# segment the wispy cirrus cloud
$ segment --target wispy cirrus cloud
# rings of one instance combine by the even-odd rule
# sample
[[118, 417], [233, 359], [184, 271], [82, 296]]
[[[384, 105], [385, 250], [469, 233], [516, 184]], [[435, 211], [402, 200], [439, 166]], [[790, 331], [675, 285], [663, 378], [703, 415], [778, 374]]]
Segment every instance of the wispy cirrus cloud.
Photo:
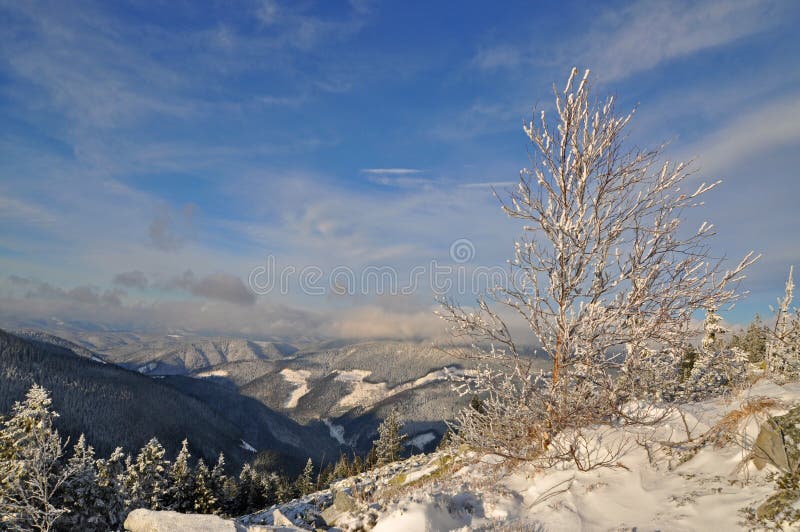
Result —
[[418, 174], [424, 171], [423, 170], [411, 168], [366, 168], [361, 170], [362, 173], [374, 175], [407, 175]]
[[520, 41], [502, 42], [480, 47], [473, 57], [471, 66], [484, 71], [512, 70], [552, 64], [555, 56], [557, 65], [574, 64], [586, 65], [602, 75], [604, 81], [624, 78], [634, 73], [653, 68], [667, 61], [728, 44], [765, 30], [781, 21], [781, 13], [786, 5], [776, 1], [728, 0], [713, 2], [638, 0], [618, 8], [607, 8], [585, 23], [588, 27], [572, 38], [550, 47], [540, 45], [533, 47]]

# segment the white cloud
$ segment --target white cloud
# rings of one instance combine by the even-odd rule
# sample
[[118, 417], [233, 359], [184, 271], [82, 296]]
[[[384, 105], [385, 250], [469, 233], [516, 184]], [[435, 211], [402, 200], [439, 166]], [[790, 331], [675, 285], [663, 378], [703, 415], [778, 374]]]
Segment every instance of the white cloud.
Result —
[[540, 45], [533, 49], [529, 43], [507, 42], [483, 47], [473, 56], [472, 65], [484, 71], [524, 69], [544, 65], [585, 65], [591, 68], [606, 81], [627, 77], [637, 72], [647, 70], [667, 61], [728, 44], [767, 29], [781, 21], [780, 12], [788, 6], [773, 0], [726, 0], [713, 2], [638, 0], [619, 8], [608, 8], [591, 18], [586, 28], [572, 34], [568, 31], [550, 50]]
[[417, 174], [422, 172], [422, 170], [410, 168], [365, 168], [360, 171], [367, 174], [386, 175], [404, 175]]
[[744, 111], [730, 121], [721, 129], [711, 134], [690, 149], [697, 153], [697, 163], [705, 173], [729, 170], [743, 161], [760, 157], [772, 150], [797, 145], [800, 140], [800, 95], [795, 94], [767, 103], [760, 107]]
[[666, 61], [727, 44], [766, 29], [779, 21], [777, 2], [754, 0], [732, 0], [716, 2], [707, 2], [640, 0], [618, 11], [606, 11], [605, 16], [597, 18], [597, 27], [578, 43], [578, 50], [589, 50], [582, 55], [580, 63], [589, 65], [605, 80], [626, 77], [636, 72], [652, 68]]

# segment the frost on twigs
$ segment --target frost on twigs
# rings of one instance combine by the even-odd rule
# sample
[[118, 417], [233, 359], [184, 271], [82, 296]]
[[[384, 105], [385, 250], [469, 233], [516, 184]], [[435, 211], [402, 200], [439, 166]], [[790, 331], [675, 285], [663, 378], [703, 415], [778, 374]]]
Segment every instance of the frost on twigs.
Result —
[[[566, 434], [583, 434], [586, 428], [604, 423], [637, 423], [644, 420], [624, 412], [624, 406], [637, 398], [674, 385], [689, 334], [690, 319], [697, 310], [719, 308], [738, 299], [737, 286], [746, 268], [759, 258], [749, 254], [727, 271], [720, 260], [713, 259], [706, 244], [714, 229], [708, 222], [686, 236], [682, 226], [687, 210], [703, 205], [703, 196], [720, 182], [690, 184], [688, 163], [659, 162], [661, 147], [652, 150], [626, 149], [622, 142], [633, 113], [617, 115], [612, 97], [598, 103], [590, 98], [591, 84], [588, 71], [580, 78], [574, 68], [563, 91], [555, 90], [556, 112], [553, 120], [542, 111], [523, 128], [531, 144], [531, 167], [521, 171], [518, 187], [500, 202], [505, 214], [524, 223], [523, 236], [516, 240], [509, 284], [495, 288], [479, 299], [476, 310], [463, 309], [456, 301], [444, 299], [441, 317], [450, 322], [455, 336], [468, 336], [479, 344], [496, 346], [480, 354], [493, 364], [460, 384], [477, 390], [485, 397], [483, 410], [466, 409], [457, 420], [457, 441], [494, 453], [526, 459], [573, 459], [582, 442], [578, 436], [565, 446], [553, 443]], [[533, 361], [520, 346], [536, 343], [549, 360], [549, 371], [538, 375]], [[506, 320], [508, 313], [518, 316], [529, 327], [530, 337], [513, 336]]]
[[766, 352], [765, 356], [767, 373], [774, 379], [778, 381], [792, 380], [800, 376], [800, 311], [791, 307], [793, 298], [794, 285], [793, 278], [793, 268], [790, 268], [784, 296], [778, 300], [775, 326], [766, 344]]

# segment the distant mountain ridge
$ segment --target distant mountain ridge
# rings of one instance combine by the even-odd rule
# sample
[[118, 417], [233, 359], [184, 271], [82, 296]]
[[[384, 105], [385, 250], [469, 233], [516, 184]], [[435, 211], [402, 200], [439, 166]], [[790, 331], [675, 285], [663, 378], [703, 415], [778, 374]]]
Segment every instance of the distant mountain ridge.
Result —
[[[371, 340], [367, 341], [335, 340], [295, 344], [273, 339], [261, 340], [198, 336], [187, 333], [158, 335], [130, 332], [72, 332], [67, 341], [100, 354], [105, 360], [167, 384], [211, 406], [223, 405], [226, 418], [235, 417], [237, 426], [244, 426], [236, 409], [250, 412], [255, 403], [303, 428], [282, 431], [287, 434], [304, 430], [306, 447], [324, 449], [317, 454], [338, 455], [340, 449], [331, 447], [332, 440], [360, 453], [368, 452], [380, 422], [390, 410], [398, 410], [404, 422], [404, 430], [420, 451], [433, 448], [447, 428], [446, 421], [453, 419], [459, 410], [467, 405], [471, 397], [462, 397], [453, 391], [447, 373], [469, 371], [475, 368], [475, 361], [456, 356], [426, 341]], [[258, 440], [262, 446], [275, 446], [274, 441]]]
[[308, 455], [318, 460], [322, 453], [338, 456], [338, 445], [323, 427], [305, 427], [255, 401], [202, 379], [189, 379], [192, 386], [174, 385], [169, 378], [154, 378], [80, 356], [60, 345], [47, 344], [41, 334], [38, 340], [27, 340], [0, 330], [0, 413], [7, 414], [15, 401], [21, 400], [34, 381], [51, 391], [55, 410], [61, 414], [56, 425], [75, 442], [81, 432], [100, 454], [108, 454], [118, 445], [133, 453], [153, 436], [158, 437], [170, 454], [176, 453], [183, 439], [188, 438], [195, 455], [214, 460], [219, 452], [223, 452], [234, 469], [255, 456], [248, 446], [286, 456], [288, 462], [302, 463]]

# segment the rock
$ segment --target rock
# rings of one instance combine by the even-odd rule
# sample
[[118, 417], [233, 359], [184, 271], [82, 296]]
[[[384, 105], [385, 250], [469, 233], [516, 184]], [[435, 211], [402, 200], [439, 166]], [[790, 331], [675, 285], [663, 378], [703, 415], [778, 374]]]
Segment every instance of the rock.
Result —
[[797, 470], [800, 465], [800, 407], [795, 407], [783, 416], [772, 417], [762, 424], [760, 431], [756, 439], [751, 455], [755, 465], [761, 470], [768, 462], [784, 472], [791, 473]]
[[124, 523], [125, 530], [131, 532], [286, 532], [303, 530], [296, 526], [283, 516], [284, 522], [275, 521], [274, 526], [267, 526], [259, 525], [245, 526], [232, 520], [222, 518], [214, 515], [194, 514], [185, 514], [172, 511], [156, 511], [144, 509], [137, 509], [130, 513]]
[[344, 491], [338, 491], [334, 494], [333, 503], [333, 507], [334, 507], [341, 512], [352, 512], [356, 510], [357, 506], [355, 500], [349, 494]]
[[294, 523], [283, 514], [278, 508], [273, 511], [273, 525], [276, 527], [290, 527], [295, 528]]
[[337, 491], [334, 495], [332, 505], [322, 511], [320, 515], [328, 526], [333, 526], [342, 516], [357, 512], [357, 505], [355, 501], [350, 495], [343, 491]]
[[247, 529], [231, 520], [227, 520], [215, 515], [185, 514], [171, 511], [156, 511], [144, 509], [137, 509], [130, 512], [124, 523], [125, 530], [132, 532], [240, 532]]

